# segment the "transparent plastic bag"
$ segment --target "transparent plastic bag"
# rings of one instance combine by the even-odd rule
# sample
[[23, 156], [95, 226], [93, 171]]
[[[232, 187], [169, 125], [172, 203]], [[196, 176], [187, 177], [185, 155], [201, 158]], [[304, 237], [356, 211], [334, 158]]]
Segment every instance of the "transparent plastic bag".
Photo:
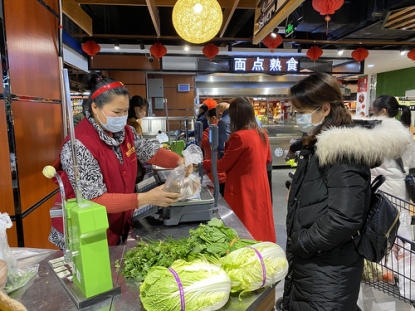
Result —
[[203, 155], [201, 149], [196, 145], [192, 145], [187, 148], [183, 153], [185, 160], [185, 165], [180, 166], [174, 169], [170, 174], [167, 179], [165, 183], [164, 190], [168, 192], [180, 193], [179, 201], [196, 196], [200, 190], [200, 178], [195, 174], [191, 174], [190, 176], [186, 177], [185, 167], [190, 165], [197, 164], [201, 163], [203, 159]]
[[164, 143], [169, 141], [169, 137], [164, 133], [160, 133], [162, 134], [158, 134], [156, 137], [159, 142], [160, 143]]
[[4, 260], [7, 264], [7, 282], [4, 288], [5, 292], [9, 293], [18, 289], [26, 285], [38, 271], [39, 264], [23, 269], [19, 269], [17, 261], [12, 252], [8, 244], [7, 234], [6, 230], [12, 227], [12, 223], [10, 218], [7, 213], [0, 213], [0, 259]]

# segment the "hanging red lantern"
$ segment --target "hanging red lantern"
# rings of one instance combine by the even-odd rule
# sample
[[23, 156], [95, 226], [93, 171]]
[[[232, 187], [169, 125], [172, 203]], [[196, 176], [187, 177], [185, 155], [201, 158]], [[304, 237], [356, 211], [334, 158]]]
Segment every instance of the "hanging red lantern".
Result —
[[82, 46], [82, 50], [90, 56], [93, 56], [100, 52], [101, 49], [99, 45], [95, 42], [90, 40], [90, 41], [85, 42]]
[[364, 60], [365, 59], [369, 56], [369, 51], [364, 48], [359, 48], [355, 50], [354, 50], [351, 55], [355, 60], [359, 62]]
[[413, 49], [409, 52], [408, 51], [407, 57], [413, 61], [415, 61], [415, 48]]
[[167, 51], [167, 49], [163, 44], [159, 43], [155, 43], [150, 49], [150, 53], [156, 57], [159, 58], [161, 58], [166, 55]]
[[213, 58], [219, 53], [219, 49], [216, 45], [212, 44], [207, 44], [203, 49], [203, 54], [212, 61], [212, 57]]
[[273, 33], [269, 33], [263, 40], [263, 44], [269, 48], [270, 49], [272, 54], [276, 48], [282, 43], [283, 39], [280, 35]]
[[336, 10], [340, 9], [344, 3], [344, 0], [313, 0], [312, 3], [313, 8], [321, 14], [321, 15], [325, 15], [325, 20], [327, 23], [326, 35], [328, 35], [328, 23], [331, 19], [330, 15], [334, 14]]
[[322, 56], [323, 54], [323, 50], [317, 46], [312, 46], [306, 53], [307, 57], [308, 57], [312, 60], [316, 60]]

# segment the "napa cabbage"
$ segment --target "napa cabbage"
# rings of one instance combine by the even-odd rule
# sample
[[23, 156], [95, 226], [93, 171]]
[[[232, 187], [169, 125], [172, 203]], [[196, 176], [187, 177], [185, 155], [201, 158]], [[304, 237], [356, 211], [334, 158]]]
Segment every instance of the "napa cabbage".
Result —
[[[231, 289], [231, 281], [229, 277], [222, 268], [200, 260], [196, 260], [190, 263], [182, 260], [176, 260], [171, 267], [177, 273], [183, 286], [185, 302], [185, 310], [188, 311], [198, 310], [203, 311], [212, 311], [220, 309], [227, 303]], [[144, 307], [148, 311], [181, 311], [181, 299], [178, 285], [174, 276], [168, 269], [164, 267], [156, 266], [151, 269], [140, 288], [140, 297]]]
[[283, 249], [277, 244], [269, 242], [263, 242], [252, 245], [251, 247], [256, 249], [262, 256], [266, 272], [266, 278], [264, 286], [263, 281], [264, 278], [262, 265], [259, 257], [253, 249], [246, 247], [232, 252], [226, 256], [220, 259], [221, 266], [229, 276], [232, 282], [232, 293], [237, 292], [241, 292], [243, 293], [256, 290], [262, 287], [266, 287], [282, 280], [286, 275], [288, 271], [288, 263]]

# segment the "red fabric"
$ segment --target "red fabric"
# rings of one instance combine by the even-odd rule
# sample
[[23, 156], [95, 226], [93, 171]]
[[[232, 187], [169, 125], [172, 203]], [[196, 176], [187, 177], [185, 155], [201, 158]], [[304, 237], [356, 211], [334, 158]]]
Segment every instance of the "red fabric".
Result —
[[177, 162], [182, 158], [180, 156], [175, 153], [170, 151], [163, 148], [160, 148], [159, 150], [147, 163], [169, 169], [178, 167], [177, 166]]
[[[275, 229], [273, 219], [272, 206], [269, 186], [266, 168], [267, 164], [271, 163], [271, 156], [268, 137], [265, 145], [256, 130], [251, 130], [242, 130], [232, 134], [227, 143], [225, 149], [225, 153], [222, 159], [218, 160], [217, 166], [219, 171], [226, 171], [226, 184], [224, 197], [226, 201], [252, 235], [255, 240], [276, 242]], [[207, 160], [203, 162], [204, 170], [211, 170], [211, 161]]]
[[[123, 164], [122, 166], [112, 148], [103, 142], [100, 138], [98, 133], [90, 123], [86, 117], [75, 128], [76, 138], [87, 148], [98, 162], [103, 176], [103, 181], [106, 185], [108, 193], [129, 194], [134, 192], [135, 183], [137, 168], [137, 159], [134, 144], [134, 135], [130, 128], [126, 124], [125, 131], [125, 137], [124, 141], [120, 146], [123, 156]], [[131, 224], [131, 217], [133, 210], [128, 211], [108, 214], [109, 228], [107, 231], [108, 246], [116, 246], [121, 235], [124, 240], [127, 238]], [[67, 200], [76, 197], [66, 174], [61, 168], [60, 159], [60, 150], [58, 158], [55, 163], [55, 167], [61, 177], [65, 187]], [[52, 218], [52, 226], [61, 231], [63, 227], [61, 218]], [[64, 144], [70, 139], [68, 135], [62, 144]], [[60, 194], [58, 195], [57, 202], [61, 202]]]
[[108, 214], [110, 214], [128, 211], [137, 208], [139, 203], [137, 197], [136, 193], [127, 194], [117, 193], [104, 193], [103, 195], [98, 197], [90, 200], [98, 204], [105, 206]]
[[[201, 146], [204, 150], [205, 160], [211, 160], [211, 148], [209, 142], [209, 128], [206, 128], [203, 133], [203, 137], [201, 141]], [[218, 176], [219, 184], [225, 183], [226, 181], [226, 173], [224, 172], [218, 172]], [[208, 176], [213, 183], [213, 177], [212, 173], [209, 173]], [[217, 125], [218, 122], [214, 122], [216, 123], [212, 123], [212, 125]]]

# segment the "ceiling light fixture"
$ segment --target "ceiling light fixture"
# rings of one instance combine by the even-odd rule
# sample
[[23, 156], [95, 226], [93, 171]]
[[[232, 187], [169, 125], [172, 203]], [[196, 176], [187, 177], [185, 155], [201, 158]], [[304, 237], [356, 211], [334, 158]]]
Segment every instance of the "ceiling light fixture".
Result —
[[339, 48], [338, 52], [337, 52], [339, 56], [343, 55], [344, 51], [345, 50], [340, 50]]
[[174, 6], [172, 19], [174, 27], [180, 37], [189, 42], [198, 44], [206, 42], [210, 40], [217, 35], [222, 25], [223, 17], [221, 6], [219, 4], [216, 0], [178, 0]]
[[366, 67], [371, 68], [372, 68], [376, 65], [373, 64], [370, 64]]
[[403, 56], [408, 52], [405, 50], [401, 50], [400, 53], [401, 56]]
[[120, 48], [119, 44], [117, 43], [115, 44], [114, 45], [114, 49], [119, 50]]
[[189, 47], [187, 46], [185, 46], [184, 49], [186, 52], [189, 51]]

